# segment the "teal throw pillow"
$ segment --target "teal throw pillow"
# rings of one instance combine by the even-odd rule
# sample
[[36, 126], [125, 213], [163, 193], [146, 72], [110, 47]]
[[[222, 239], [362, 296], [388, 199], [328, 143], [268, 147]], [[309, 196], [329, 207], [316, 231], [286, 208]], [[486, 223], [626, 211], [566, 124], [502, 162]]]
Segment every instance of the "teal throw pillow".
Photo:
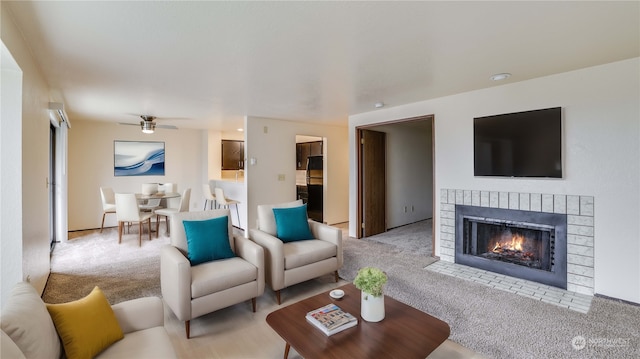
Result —
[[283, 208], [273, 208], [276, 225], [276, 236], [285, 243], [300, 240], [314, 239], [314, 238], [310, 230], [307, 218], [307, 205], [305, 204], [299, 207]]
[[188, 247], [188, 258], [193, 266], [210, 261], [235, 257], [229, 242], [228, 231], [228, 216], [204, 220], [194, 221], [183, 221]]

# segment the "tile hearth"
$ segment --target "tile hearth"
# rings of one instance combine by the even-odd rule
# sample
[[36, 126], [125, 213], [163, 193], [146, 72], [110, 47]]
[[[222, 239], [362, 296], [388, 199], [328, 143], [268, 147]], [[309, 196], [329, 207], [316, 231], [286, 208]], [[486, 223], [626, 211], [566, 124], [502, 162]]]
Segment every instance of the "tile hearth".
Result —
[[427, 270], [471, 281], [505, 291], [527, 297], [547, 303], [584, 313], [589, 311], [593, 297], [592, 296], [569, 291], [559, 288], [517, 278], [511, 277], [496, 273], [450, 262], [440, 260], [424, 268]]

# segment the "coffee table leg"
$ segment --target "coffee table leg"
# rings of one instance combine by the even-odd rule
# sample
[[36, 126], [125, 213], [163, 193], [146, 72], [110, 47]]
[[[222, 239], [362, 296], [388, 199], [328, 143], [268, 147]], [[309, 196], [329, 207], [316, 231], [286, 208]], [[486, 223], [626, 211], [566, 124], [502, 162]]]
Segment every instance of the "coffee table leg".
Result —
[[287, 359], [288, 357], [289, 352], [290, 348], [290, 344], [288, 343], [286, 343], [284, 354], [284, 359]]

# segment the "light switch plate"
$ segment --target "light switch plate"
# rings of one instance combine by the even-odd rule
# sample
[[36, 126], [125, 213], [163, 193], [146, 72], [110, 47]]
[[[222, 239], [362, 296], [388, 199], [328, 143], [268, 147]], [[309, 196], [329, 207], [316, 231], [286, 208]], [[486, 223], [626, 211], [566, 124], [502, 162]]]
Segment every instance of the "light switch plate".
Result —
[[278, 181], [284, 181], [285, 179], [285, 175], [283, 174], [278, 174]]

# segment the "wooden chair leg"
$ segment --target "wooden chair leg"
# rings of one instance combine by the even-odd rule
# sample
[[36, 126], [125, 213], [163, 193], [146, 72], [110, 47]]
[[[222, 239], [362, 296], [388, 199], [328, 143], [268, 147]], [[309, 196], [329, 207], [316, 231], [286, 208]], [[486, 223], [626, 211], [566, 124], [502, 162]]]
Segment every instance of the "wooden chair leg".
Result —
[[106, 214], [106, 212], [103, 212], [101, 227], [100, 233], [102, 233], [104, 225], [105, 218]]
[[336, 283], [339, 282], [339, 275], [337, 270], [334, 272], [335, 280]]
[[159, 229], [160, 215], [156, 215], [156, 238], [159, 238]]
[[141, 247], [141, 238], [143, 229], [143, 225], [141, 220], [139, 223], [139, 247]]
[[281, 303], [281, 295], [280, 290], [276, 290], [275, 292], [278, 305], [282, 304]]
[[163, 216], [165, 217], [166, 229], [166, 233], [169, 234], [170, 234], [170, 228], [169, 219], [168, 221], [169, 217], [167, 216]]
[[118, 243], [121, 244], [122, 235], [123, 229], [123, 222], [119, 221], [118, 224]]
[[190, 339], [190, 320], [186, 320], [188, 321], [185, 321], [185, 325], [186, 337], [188, 339]]
[[153, 240], [152, 239], [151, 230], [151, 217], [149, 217], [148, 222], [148, 231], [149, 241]]
[[251, 300], [252, 304], [252, 309], [255, 314], [257, 307], [257, 303], [256, 298], [252, 298]]

